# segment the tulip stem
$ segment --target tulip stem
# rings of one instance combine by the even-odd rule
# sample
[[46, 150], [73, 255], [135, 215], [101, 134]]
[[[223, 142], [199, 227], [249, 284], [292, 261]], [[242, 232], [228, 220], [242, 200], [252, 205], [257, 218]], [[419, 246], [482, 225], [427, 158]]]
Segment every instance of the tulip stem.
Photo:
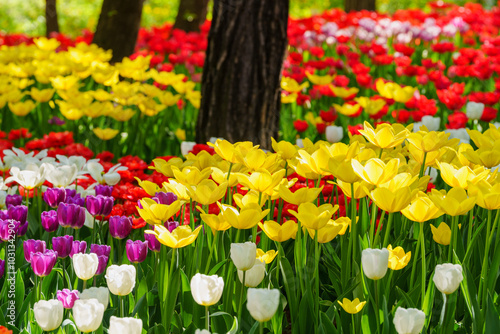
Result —
[[211, 261], [214, 253], [214, 249], [216, 248], [218, 244], [219, 233], [216, 229], [215, 231], [214, 229], [215, 235], [213, 239], [212, 246], [210, 250], [210, 252], [204, 272], [208, 275], [208, 271], [210, 268]]
[[454, 216], [452, 217], [451, 228], [451, 240], [448, 257], [448, 262], [452, 263], [453, 257], [453, 253], [456, 247], [458, 230], [458, 216]]
[[419, 223], [420, 225], [419, 242], [420, 240], [422, 255], [422, 274], [421, 272], [422, 278], [421, 288], [422, 290], [422, 308], [423, 310], [425, 301], [426, 283], [426, 258], [425, 249], [424, 228], [423, 223]]
[[379, 333], [380, 323], [379, 303], [378, 292], [378, 280], [374, 280], [375, 299], [375, 307], [376, 325], [377, 329], [376, 332]]
[[210, 328], [209, 311], [209, 307], [207, 306], [205, 306], [205, 326], [208, 332], [209, 330], [210, 332]]
[[392, 226], [393, 218], [393, 214], [391, 211], [388, 216], [388, 221], [386, 229], [384, 238], [383, 245], [384, 248], [387, 247], [389, 238], [390, 232]]
[[375, 245], [378, 245], [382, 228], [383, 221], [385, 217], [386, 212], [382, 210], [381, 211], [381, 216], [379, 220], [379, 222], [376, 227], [375, 235], [374, 246], [372, 247], [378, 247]]
[[83, 280], [83, 284], [82, 291], [86, 289], [86, 285], [87, 281], [85, 280]]
[[[486, 244], [484, 256], [482, 266], [479, 288], [478, 293], [479, 293], [478, 300], [478, 304], [480, 304], [482, 299], [484, 303], [486, 300], [486, 296], [487, 288], [485, 282], [487, 274], [488, 266], [488, 262], [489, 252], [493, 235], [491, 228], [492, 214], [492, 210], [488, 210], [487, 228], [486, 233]], [[493, 231], [497, 223], [499, 215], [497, 213], [493, 227]], [[487, 309], [484, 306], [483, 309]]]
[[259, 325], [259, 333], [262, 334], [264, 333], [264, 327], [263, 322], [260, 322]]
[[[413, 288], [417, 262], [418, 261], [414, 260], [412, 266], [412, 268], [410, 280], [410, 290], [414, 289]], [[417, 243], [415, 252], [414, 259], [417, 259], [418, 257], [419, 252], [420, 248], [420, 244], [417, 239]], [[413, 226], [412, 229], [413, 231]]]
[[370, 247], [374, 247], [375, 229], [375, 225], [377, 212], [377, 208], [375, 203], [373, 200], [372, 205], [371, 221], [370, 232], [369, 237], [371, 237]]
[[246, 271], [243, 271], [243, 275], [242, 284], [240, 292], [240, 296], [238, 310], [238, 314], [237, 312], [238, 318], [238, 325], [242, 324], [241, 323], [241, 316], [243, 301], [244, 291], [245, 287]]
[[320, 256], [319, 255], [319, 246], [318, 237], [319, 231], [314, 231], [316, 232], [314, 237], [315, 249], [315, 285], [316, 295], [315, 297], [316, 301], [315, 305], [316, 307], [317, 325], [319, 328], [319, 313], [320, 309], [319, 302], [319, 295], [320, 291], [319, 286], [319, 260]]
[[125, 310], [124, 304], [124, 300], [123, 296], [118, 297], [120, 298], [121, 307], [120, 308], [120, 317], [123, 318], [124, 316], [124, 308]]
[[425, 164], [426, 160], [427, 152], [424, 152], [423, 160], [420, 170], [419, 174], [419, 178], [421, 178], [424, 174], [425, 168]]

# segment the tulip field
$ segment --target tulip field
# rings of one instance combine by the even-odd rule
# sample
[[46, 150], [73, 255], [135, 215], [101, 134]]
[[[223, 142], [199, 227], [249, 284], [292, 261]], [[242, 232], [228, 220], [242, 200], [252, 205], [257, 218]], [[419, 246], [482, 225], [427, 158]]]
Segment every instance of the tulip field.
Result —
[[50, 38], [0, 32], [0, 333], [114, 334], [220, 333], [371, 333], [375, 334], [456, 333], [500, 333], [500, 77], [500, 6], [487, 9], [473, 2], [460, 6], [437, 1], [421, 9], [396, 10], [393, 14], [363, 11], [346, 13], [332, 8], [306, 18], [288, 20], [288, 47], [281, 78], [280, 132], [267, 150], [249, 141], [233, 143], [215, 136], [207, 143], [195, 143], [195, 128], [201, 100], [201, 81], [210, 22], [206, 21], [197, 34], [173, 29], [171, 24], [140, 29], [135, 53], [117, 64], [110, 63], [111, 53], [91, 44], [93, 34], [85, 30], [76, 37], [57, 33]]

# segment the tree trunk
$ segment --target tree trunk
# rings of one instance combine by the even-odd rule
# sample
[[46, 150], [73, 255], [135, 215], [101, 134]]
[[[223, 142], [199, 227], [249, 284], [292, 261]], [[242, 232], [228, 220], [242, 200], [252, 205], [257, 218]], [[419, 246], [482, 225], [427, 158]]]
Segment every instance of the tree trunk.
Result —
[[57, 15], [56, 0], [46, 0], [45, 14], [46, 22], [46, 36], [49, 37], [52, 32], [59, 32], [58, 17]]
[[139, 30], [144, 0], [104, 0], [102, 7], [93, 41], [97, 45], [106, 50], [112, 50], [113, 56], [111, 60], [112, 63], [121, 61], [125, 57], [130, 56], [134, 51], [135, 46]]
[[376, 0], [345, 0], [345, 12], [355, 11], [366, 10], [375, 11], [376, 4]]
[[206, 19], [207, 12], [208, 0], [180, 0], [179, 7], [176, 19], [174, 24], [173, 29], [180, 29], [189, 32], [200, 31], [200, 25], [203, 24]]
[[197, 142], [206, 142], [211, 137], [222, 137], [232, 142], [248, 140], [265, 148], [270, 148], [271, 137], [277, 138], [279, 127], [279, 119], [281, 100], [280, 80], [283, 62], [287, 46], [288, 0], [215, 0], [213, 17], [208, 39], [208, 44], [202, 80], [202, 98], [196, 130]]

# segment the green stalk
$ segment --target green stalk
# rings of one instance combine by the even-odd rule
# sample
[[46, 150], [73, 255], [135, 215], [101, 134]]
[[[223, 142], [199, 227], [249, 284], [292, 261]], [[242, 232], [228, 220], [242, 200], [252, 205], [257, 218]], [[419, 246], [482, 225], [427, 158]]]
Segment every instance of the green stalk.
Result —
[[259, 325], [259, 333], [262, 334], [265, 332], [263, 330], [264, 328], [263, 322], [260, 322]]
[[300, 220], [297, 220], [298, 228], [295, 241], [295, 245], [296, 257], [295, 255], [296, 267], [297, 277], [298, 277], [301, 289], [301, 291], [305, 291], [304, 283], [302, 279], [302, 267], [303, 269], [302, 262], [302, 230]]
[[379, 243], [379, 242], [381, 231], [382, 226], [384, 218], [385, 218], [385, 211], [381, 210], [381, 216], [379, 221], [378, 226], [376, 229], [375, 234], [374, 246], [374, 247], [378, 247], [376, 245], [380, 244]]
[[243, 301], [245, 286], [246, 271], [243, 271], [243, 275], [242, 284], [240, 292], [240, 297], [238, 309], [238, 314], [237, 312], [238, 318], [238, 323], [239, 327], [241, 323], [242, 309]]
[[421, 272], [422, 277], [422, 281], [421, 285], [422, 291], [422, 310], [424, 307], [425, 300], [425, 296], [426, 288], [425, 290], [426, 280], [426, 264], [425, 249], [424, 228], [423, 223], [420, 223], [420, 227], [419, 240], [421, 245], [422, 253], [422, 274]]
[[379, 333], [380, 325], [380, 320], [379, 307], [378, 288], [378, 283], [377, 285], [378, 280], [374, 280], [375, 298], [375, 305], [376, 309], [375, 311], [376, 321], [376, 325], [377, 329], [376, 332]]
[[453, 257], [453, 252], [456, 248], [457, 239], [458, 231], [458, 216], [454, 216], [452, 217], [451, 236], [451, 242], [449, 250], [448, 258], [448, 262], [452, 263]]
[[383, 246], [384, 248], [387, 247], [389, 238], [390, 232], [392, 226], [393, 218], [393, 212], [390, 212], [388, 216], [388, 221], [386, 230], [383, 242]]
[[[417, 263], [416, 259], [418, 259], [419, 252], [420, 248], [420, 244], [417, 239], [417, 244], [413, 262], [412, 267], [411, 275], [410, 280], [410, 291], [412, 290], [414, 285], [414, 281], [416, 269], [416, 263]], [[420, 224], [422, 224], [421, 222]], [[413, 231], [413, 228], [412, 229]]]
[[315, 245], [315, 288], [316, 292], [315, 301], [316, 314], [317, 318], [317, 326], [319, 326], [319, 319], [320, 321], [319, 315], [320, 311], [319, 298], [319, 292], [320, 294], [319, 287], [319, 257], [320, 259], [319, 252], [318, 231], [315, 231], [314, 241]]
[[[499, 215], [497, 210], [497, 214], [495, 218], [495, 223], [492, 230], [491, 226], [492, 216], [492, 211], [488, 209], [488, 214], [486, 236], [486, 244], [481, 273], [480, 279], [479, 290], [478, 303], [481, 304], [481, 300], [486, 303], [487, 288], [485, 282], [488, 275], [488, 270], [489, 252], [493, 236], [493, 232], [498, 222]], [[482, 308], [485, 309], [485, 307]]]
[[419, 178], [421, 178], [424, 174], [425, 168], [425, 164], [426, 160], [427, 152], [424, 152], [423, 162], [421, 166], [421, 168], [419, 174]]
[[371, 237], [370, 247], [373, 247], [374, 245], [375, 233], [375, 223], [376, 219], [377, 209], [375, 202], [372, 202], [372, 206], [371, 223], [369, 235], [370, 239]]
[[205, 329], [206, 327], [207, 331], [210, 331], [210, 326], [209, 311], [209, 307], [207, 306], [205, 306]]

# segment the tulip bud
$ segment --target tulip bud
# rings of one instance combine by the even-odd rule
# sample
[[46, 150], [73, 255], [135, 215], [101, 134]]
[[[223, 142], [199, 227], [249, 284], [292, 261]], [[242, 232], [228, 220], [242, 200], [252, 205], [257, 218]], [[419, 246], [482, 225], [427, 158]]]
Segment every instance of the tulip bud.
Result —
[[109, 291], [107, 287], [93, 287], [86, 289], [79, 293], [79, 299], [84, 300], [92, 299], [94, 298], [98, 300], [104, 307], [104, 309], [107, 309], [109, 302]]
[[81, 207], [76, 204], [72, 204], [60, 203], [57, 210], [57, 216], [59, 224], [63, 227], [70, 227], [78, 229], [84, 226], [85, 220], [85, 208]]
[[98, 267], [96, 273], [96, 275], [100, 275], [103, 274], [106, 269], [109, 259], [109, 257], [104, 255], [98, 255]]
[[[245, 286], [253, 288], [258, 286], [261, 283], [265, 276], [265, 262], [262, 261], [258, 259], [255, 259], [254, 266], [250, 269], [246, 271], [245, 276]], [[243, 271], [239, 270], [238, 271], [238, 276], [241, 283], [243, 283]]]
[[57, 260], [57, 252], [51, 250], [47, 250], [43, 253], [37, 252], [31, 254], [31, 266], [35, 274], [40, 277], [44, 277], [50, 274]]
[[460, 284], [463, 279], [462, 268], [459, 264], [444, 263], [436, 266], [434, 275], [433, 280], [435, 284], [439, 291], [447, 295], [452, 293], [456, 291]]
[[33, 308], [35, 319], [37, 323], [43, 331], [47, 331], [48, 332], [57, 329], [61, 325], [63, 318], [63, 305], [60, 301], [56, 299], [46, 301], [42, 299], [34, 304]]
[[57, 291], [57, 299], [62, 303], [63, 307], [67, 309], [71, 309], [74, 305], [75, 301], [79, 299], [78, 291], [76, 290], [62, 289], [64, 290], [61, 290]]
[[111, 315], [110, 321], [109, 334], [142, 334], [142, 320], [133, 318], [119, 318]]
[[249, 288], [247, 294], [247, 308], [252, 317], [257, 321], [262, 322], [269, 321], [273, 317], [277, 310], [280, 302], [280, 293], [278, 289], [261, 289]]
[[98, 268], [99, 260], [98, 262], [98, 257], [95, 253], [85, 254], [78, 253], [73, 255], [73, 266], [75, 273], [77, 277], [83, 280], [88, 280], [95, 275]]
[[255, 263], [256, 255], [256, 247], [255, 243], [251, 242], [246, 242], [244, 243], [232, 243], [231, 245], [230, 256], [234, 264], [238, 270], [246, 271], [252, 268]]
[[41, 214], [41, 224], [45, 231], [49, 232], [53, 232], [56, 231], [59, 226], [59, 224], [57, 218], [57, 212], [53, 210], [49, 211], [43, 211]]
[[150, 251], [159, 252], [161, 248], [161, 243], [159, 242], [154, 234], [144, 233], [144, 239], [149, 243], [147, 244]]
[[104, 306], [96, 299], [89, 299], [85, 300], [76, 300], [72, 310], [74, 320], [77, 328], [82, 332], [86, 333], [91, 332], [97, 330], [100, 326], [103, 318], [104, 310]]
[[119, 296], [124, 296], [129, 294], [133, 289], [135, 285], [136, 281], [136, 271], [133, 265], [112, 265], [107, 268], [105, 277], [106, 277], [107, 284], [110, 291], [112, 293]]
[[328, 141], [332, 143], [336, 143], [341, 141], [343, 137], [343, 127], [339, 126], [335, 126], [331, 125], [332, 126], [327, 126], [325, 132], [327, 141]]
[[373, 280], [377, 280], [383, 278], [388, 270], [389, 252], [386, 248], [382, 249], [373, 249], [367, 248], [362, 251], [362, 265], [364, 273], [367, 277]]
[[395, 327], [398, 334], [416, 334], [420, 333], [424, 326], [425, 322], [425, 313], [420, 310], [413, 308], [406, 309], [398, 307], [395, 314], [393, 321]]
[[131, 233], [132, 229], [132, 220], [130, 217], [124, 216], [113, 216], [109, 218], [109, 228], [111, 236], [118, 239], [123, 239], [125, 238]]
[[18, 229], [20, 225], [20, 222], [12, 219], [7, 219], [5, 220], [0, 220], [0, 239], [5, 242], [6, 241], [10, 240], [16, 234]]
[[23, 247], [25, 260], [29, 263], [31, 263], [31, 255], [36, 252], [39, 252], [44, 253], [46, 250], [46, 245], [45, 241], [29, 239], [23, 242]]
[[133, 241], [129, 238], [126, 243], [126, 251], [127, 257], [131, 263], [139, 263], [143, 262], [146, 258], [148, 249], [148, 243], [149, 242], [145, 241], [144, 242], [139, 240]]
[[17, 236], [17, 237], [21, 237], [25, 235], [27, 232], [28, 226], [28, 222], [27, 220], [24, 224], [20, 224], [16, 232]]
[[78, 253], [85, 253], [86, 251], [87, 245], [86, 241], [80, 241], [76, 240], [78, 241], [73, 241], [72, 246], [72, 248], [70, 254], [69, 253], [70, 258], [73, 258], [74, 255]]
[[427, 126], [425, 127], [429, 130], [427, 131], [438, 131], [440, 127], [440, 117], [433, 117], [429, 115], [425, 115], [427, 116], [423, 116], [421, 120], [422, 125]]
[[485, 107], [483, 103], [471, 102], [466, 103], [466, 114], [468, 118], [473, 120], [477, 120], [481, 118]]
[[111, 249], [111, 247], [107, 245], [105, 245], [91, 244], [90, 251], [91, 253], [95, 253], [96, 255], [101, 256], [103, 255], [109, 257]]
[[204, 306], [210, 306], [216, 304], [220, 299], [222, 295], [224, 286], [224, 282], [222, 278], [216, 275], [209, 276], [197, 273], [192, 279], [190, 283], [191, 291], [193, 298], [197, 304]]
[[113, 186], [104, 185], [100, 185], [100, 184], [95, 186], [95, 192], [96, 196], [100, 195], [108, 197], [110, 197], [112, 196]]
[[92, 216], [108, 216], [111, 212], [113, 206], [114, 198], [109, 196], [104, 196], [100, 195], [94, 196], [90, 195], [86, 197], [86, 203], [87, 209]]
[[193, 150], [193, 149], [196, 144], [195, 142], [185, 141], [184, 140], [181, 144], [180, 148], [181, 150], [181, 154], [184, 156], [188, 155], [189, 152]]
[[21, 205], [22, 203], [22, 199], [23, 199], [21, 195], [13, 194], [15, 195], [7, 195], [5, 199], [5, 204], [7, 208], [12, 205], [15, 206]]
[[173, 193], [169, 192], [165, 193], [166, 192], [156, 192], [154, 197], [152, 199], [156, 201], [157, 203], [161, 204], [170, 205], [177, 200], [177, 196]]
[[63, 188], [49, 188], [44, 192], [43, 196], [43, 200], [51, 207], [56, 208], [60, 203], [65, 202], [67, 194], [65, 189]]
[[70, 253], [72, 249], [73, 240], [73, 236], [65, 235], [66, 236], [57, 237], [53, 237], [52, 240], [52, 245], [53, 249], [57, 252], [58, 256], [58, 258], [66, 258]]
[[7, 212], [10, 219], [13, 219], [21, 223], [20, 224], [20, 225], [24, 225], [26, 223], [27, 219], [27, 214], [28, 210], [27, 206], [23, 205], [20, 205], [16, 206], [9, 206], [8, 210]]

